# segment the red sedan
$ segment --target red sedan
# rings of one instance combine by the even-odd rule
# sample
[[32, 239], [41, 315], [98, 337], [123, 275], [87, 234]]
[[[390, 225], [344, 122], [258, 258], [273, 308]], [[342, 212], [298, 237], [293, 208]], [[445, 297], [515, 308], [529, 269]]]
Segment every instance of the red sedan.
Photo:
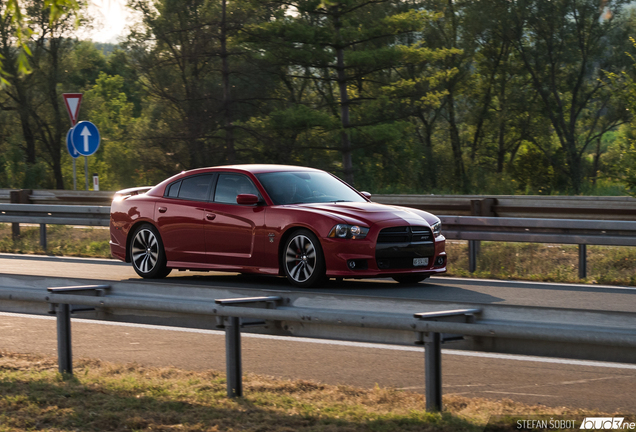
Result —
[[192, 170], [180, 173], [151, 188], [136, 188], [118, 191], [111, 206], [110, 245], [113, 256], [132, 264], [136, 272], [145, 279], [166, 277], [173, 270], [218, 270], [286, 276], [292, 284], [301, 287], [317, 286], [327, 278], [391, 277], [402, 283], [418, 283], [433, 274], [446, 272], [445, 239], [442, 234], [440, 219], [427, 212], [409, 208], [378, 204], [370, 201], [370, 194], [357, 191], [338, 178], [324, 171], [305, 167], [270, 165], [236, 165]]

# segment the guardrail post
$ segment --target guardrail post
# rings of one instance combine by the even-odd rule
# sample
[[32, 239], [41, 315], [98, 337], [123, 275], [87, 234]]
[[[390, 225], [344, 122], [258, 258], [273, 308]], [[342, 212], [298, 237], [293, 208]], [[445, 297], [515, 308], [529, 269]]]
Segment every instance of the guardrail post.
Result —
[[[23, 190], [14, 190], [10, 191], [10, 203], [27, 204], [31, 203], [29, 197], [33, 190], [27, 190], [21, 189]], [[12, 225], [12, 238], [15, 242], [20, 235], [20, 224], [13, 222]]]
[[441, 344], [440, 333], [432, 332], [424, 335], [425, 363], [425, 386], [426, 410], [430, 412], [437, 411], [441, 411], [442, 407], [442, 387], [441, 364]]
[[243, 393], [242, 388], [242, 365], [241, 350], [240, 325], [238, 317], [228, 317], [228, 324], [225, 329], [226, 337], [226, 358], [227, 380], [227, 394], [229, 398], [242, 397]]
[[[52, 308], [49, 313], [55, 313], [57, 317], [57, 334], [58, 360], [59, 372], [63, 374], [68, 374], [72, 375], [72, 353], [71, 330], [71, 320], [70, 318], [71, 312], [80, 311], [94, 310], [94, 308], [79, 308], [75, 309], [68, 303], [61, 303], [52, 303]], [[51, 294], [75, 294], [95, 296], [99, 296], [103, 295], [104, 291], [111, 287], [107, 285], [90, 285], [86, 286], [62, 287], [51, 287], [47, 289]]]
[[[266, 325], [265, 321], [260, 320], [253, 322], [243, 322], [237, 317], [228, 317], [224, 319], [219, 315], [218, 320], [217, 328], [225, 328], [226, 340], [226, 363], [227, 385], [227, 396], [231, 398], [243, 396], [242, 381], [242, 369], [241, 346], [240, 329], [244, 326], [261, 326]], [[278, 302], [282, 301], [281, 296], [265, 296], [261, 297], [252, 297], [221, 299], [216, 299], [215, 303], [222, 306], [244, 306], [248, 305], [257, 308], [270, 308], [275, 309]]]
[[70, 309], [70, 304], [58, 304], [56, 309], [57, 321], [57, 335], [58, 357], [59, 372], [63, 374], [68, 374], [72, 375], [72, 353], [71, 332]]
[[586, 278], [587, 271], [586, 256], [586, 251], [587, 249], [586, 244], [579, 244], [579, 278], [582, 279]]
[[479, 251], [480, 242], [478, 241], [473, 240], [469, 240], [469, 272], [473, 274], [476, 270], [477, 266], [477, 259]]
[[[447, 341], [459, 340], [463, 339], [463, 335], [447, 334], [441, 334], [438, 332], [417, 332], [418, 339], [414, 343], [418, 345], [424, 345], [425, 367], [425, 385], [426, 411], [433, 412], [441, 411], [442, 407], [442, 376], [441, 343]], [[414, 314], [415, 318], [425, 321], [438, 321], [471, 323], [475, 323], [475, 315], [481, 313], [481, 309], [458, 309], [446, 311], [419, 313]]]
[[40, 244], [42, 248], [42, 249], [46, 250], [47, 248], [47, 231], [46, 224], [40, 224]]
[[[479, 216], [494, 217], [495, 215], [493, 208], [496, 204], [496, 199], [492, 198], [487, 198], [485, 199], [480, 199], [470, 200], [471, 216]], [[480, 253], [481, 245], [481, 241], [477, 240], [469, 240], [469, 273], [475, 273], [477, 266], [477, 258]]]

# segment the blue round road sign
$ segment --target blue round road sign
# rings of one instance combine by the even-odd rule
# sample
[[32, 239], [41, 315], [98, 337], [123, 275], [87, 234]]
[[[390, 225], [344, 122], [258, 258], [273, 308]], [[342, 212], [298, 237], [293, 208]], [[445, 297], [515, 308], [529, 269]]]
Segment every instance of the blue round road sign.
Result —
[[99, 147], [101, 137], [97, 128], [93, 123], [87, 121], [83, 121], [76, 124], [71, 133], [71, 142], [77, 152], [82, 155], [89, 156], [95, 153]]
[[80, 155], [75, 148], [71, 140], [71, 137], [73, 129], [72, 127], [68, 132], [66, 137], [67, 149], [70, 155], [74, 158], [76, 158], [80, 156]]

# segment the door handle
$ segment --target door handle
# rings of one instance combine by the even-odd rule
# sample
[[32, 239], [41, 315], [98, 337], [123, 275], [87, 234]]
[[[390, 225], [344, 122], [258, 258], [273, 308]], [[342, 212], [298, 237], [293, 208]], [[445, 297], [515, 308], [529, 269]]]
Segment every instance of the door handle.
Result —
[[159, 207], [158, 210], [160, 213], [165, 213], [167, 210], [167, 208], [165, 207]]
[[212, 213], [207, 213], [206, 215], [206, 219], [211, 221], [215, 219], [216, 215]]

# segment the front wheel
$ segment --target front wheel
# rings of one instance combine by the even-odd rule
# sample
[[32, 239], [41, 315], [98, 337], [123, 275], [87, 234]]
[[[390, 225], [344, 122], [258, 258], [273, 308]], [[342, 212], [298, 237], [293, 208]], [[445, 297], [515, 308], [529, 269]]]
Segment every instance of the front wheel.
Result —
[[302, 229], [293, 233], [286, 242], [283, 251], [282, 263], [286, 277], [293, 285], [305, 288], [315, 286], [324, 279], [325, 273], [325, 267], [324, 258], [321, 246], [316, 236], [310, 230]]
[[403, 284], [416, 284], [428, 278], [429, 276], [430, 275], [412, 274], [406, 274], [404, 275], [395, 276], [392, 278], [398, 282], [398, 283]]
[[164, 248], [159, 234], [155, 227], [149, 224], [143, 224], [134, 231], [130, 245], [130, 257], [134, 269], [138, 275], [144, 278], [162, 278], [168, 275], [172, 270], [166, 267], [166, 260]]

